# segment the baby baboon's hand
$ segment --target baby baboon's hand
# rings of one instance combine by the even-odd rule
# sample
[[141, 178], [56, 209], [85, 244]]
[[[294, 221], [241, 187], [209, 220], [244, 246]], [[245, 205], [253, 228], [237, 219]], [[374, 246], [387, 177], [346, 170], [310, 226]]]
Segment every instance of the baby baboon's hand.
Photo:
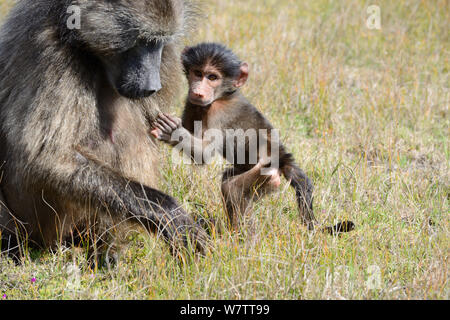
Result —
[[159, 140], [170, 143], [171, 141], [172, 133], [176, 130], [182, 127], [182, 122], [180, 118], [166, 114], [160, 113], [157, 118], [153, 124], [154, 129], [151, 132], [152, 135]]

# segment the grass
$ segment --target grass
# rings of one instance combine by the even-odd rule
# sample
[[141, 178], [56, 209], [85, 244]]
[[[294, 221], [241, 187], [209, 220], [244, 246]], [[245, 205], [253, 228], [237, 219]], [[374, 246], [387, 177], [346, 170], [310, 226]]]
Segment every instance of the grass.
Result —
[[[449, 299], [449, 202], [450, 196], [449, 38], [450, 5], [448, 1], [375, 1], [381, 7], [381, 30], [369, 30], [366, 25], [367, 1], [223, 0], [205, 0], [207, 17], [189, 42], [218, 41], [228, 45], [250, 64], [252, 74], [244, 92], [281, 132], [285, 144], [314, 182], [316, 215], [320, 221], [328, 224], [346, 217], [356, 222], [357, 230], [339, 238], [307, 232], [298, 218], [293, 193], [283, 183], [282, 191], [261, 201], [255, 208], [259, 234], [243, 240], [226, 232], [213, 238], [213, 251], [207, 257], [180, 264], [171, 257], [164, 243], [144, 233], [131, 235], [117, 266], [94, 271], [89, 268], [82, 251], [62, 248], [55, 252], [32, 252], [23, 265], [17, 266], [3, 256], [0, 261], [0, 295], [10, 299]], [[218, 162], [208, 167], [177, 165], [169, 161], [163, 167], [160, 188], [180, 200], [189, 211], [201, 213], [225, 221], [219, 190], [222, 165]], [[163, 146], [162, 158], [170, 158], [171, 150]], [[9, 1], [2, 0], [0, 11], [4, 15]], [[172, 112], [181, 114], [181, 102]]]

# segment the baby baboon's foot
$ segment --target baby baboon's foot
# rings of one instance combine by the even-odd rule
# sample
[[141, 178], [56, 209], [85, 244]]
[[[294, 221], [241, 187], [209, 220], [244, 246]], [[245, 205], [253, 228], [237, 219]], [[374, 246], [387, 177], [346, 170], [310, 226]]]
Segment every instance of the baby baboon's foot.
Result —
[[265, 186], [271, 190], [275, 190], [278, 189], [281, 184], [281, 177], [280, 172], [278, 169], [272, 168], [273, 169], [269, 169], [268, 174], [267, 172], [265, 183], [264, 181]]

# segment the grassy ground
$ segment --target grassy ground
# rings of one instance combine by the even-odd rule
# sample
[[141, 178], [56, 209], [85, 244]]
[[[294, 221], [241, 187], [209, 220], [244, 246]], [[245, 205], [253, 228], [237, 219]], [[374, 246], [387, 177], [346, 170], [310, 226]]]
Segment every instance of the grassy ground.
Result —
[[[449, 37], [450, 5], [448, 1], [373, 1], [381, 7], [381, 30], [369, 30], [366, 25], [366, 1], [228, 0], [207, 0], [207, 21], [201, 25], [191, 42], [207, 40], [222, 41], [233, 49], [251, 65], [251, 78], [244, 91], [281, 131], [284, 142], [314, 182], [316, 214], [321, 222], [329, 224], [338, 219], [350, 218], [358, 225], [356, 231], [339, 238], [307, 232], [300, 222], [292, 192], [284, 184], [281, 192], [262, 201], [255, 209], [260, 234], [244, 241], [228, 233], [214, 236], [212, 252], [206, 257], [182, 264], [174, 260], [163, 243], [144, 234], [132, 237], [116, 268], [91, 271], [83, 255], [75, 250], [62, 248], [55, 253], [33, 252], [23, 265], [15, 266], [3, 257], [0, 261], [0, 298], [50, 299], [217, 299], [449, 299], [449, 197], [450, 192], [449, 105]], [[179, 199], [187, 209], [225, 220], [219, 193], [221, 165], [198, 167], [168, 163], [164, 166], [161, 188]], [[170, 149], [164, 147], [165, 156], [169, 157]], [[173, 111], [180, 114], [180, 104]]]

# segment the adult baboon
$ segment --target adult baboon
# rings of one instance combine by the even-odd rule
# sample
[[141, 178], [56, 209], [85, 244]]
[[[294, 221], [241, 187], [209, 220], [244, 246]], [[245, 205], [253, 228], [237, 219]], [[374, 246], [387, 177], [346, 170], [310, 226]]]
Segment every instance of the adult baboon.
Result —
[[[86, 230], [94, 231], [93, 235], [101, 239], [105, 231], [125, 220], [139, 223], [163, 236], [175, 249], [192, 243], [197, 250], [202, 250], [206, 234], [177, 203], [173, 198], [153, 188], [157, 180], [155, 144], [148, 134], [150, 124], [159, 112], [171, 104], [179, 88], [181, 70], [177, 43], [191, 19], [193, 11], [187, 0], [143, 0], [139, 1], [119, 0], [115, 1], [95, 0], [20, 0], [12, 10], [0, 31], [0, 182], [0, 228], [3, 245], [24, 239], [42, 247], [49, 247], [69, 236], [84, 235]], [[76, 23], [68, 23], [79, 12], [79, 29]]]

